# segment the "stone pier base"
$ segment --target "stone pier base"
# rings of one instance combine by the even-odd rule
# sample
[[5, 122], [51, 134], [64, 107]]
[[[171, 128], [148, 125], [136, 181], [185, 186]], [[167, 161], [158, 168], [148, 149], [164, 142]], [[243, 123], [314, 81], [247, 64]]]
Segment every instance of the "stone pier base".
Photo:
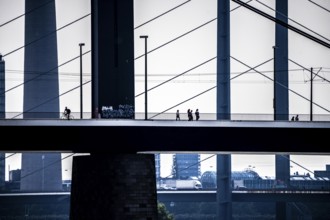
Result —
[[73, 161], [70, 220], [86, 219], [90, 220], [93, 219], [130, 220], [157, 220], [157, 197], [155, 171], [155, 160], [153, 154], [105, 154], [103, 155], [97, 154], [89, 156], [75, 156]]

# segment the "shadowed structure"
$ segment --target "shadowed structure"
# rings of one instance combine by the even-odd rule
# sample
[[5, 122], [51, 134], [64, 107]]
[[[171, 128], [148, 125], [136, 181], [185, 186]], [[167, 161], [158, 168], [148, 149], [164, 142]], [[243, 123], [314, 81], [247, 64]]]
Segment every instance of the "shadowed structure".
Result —
[[[56, 20], [55, 1], [50, 2], [46, 0], [25, 0], [25, 12], [33, 11], [25, 15], [25, 42], [24, 69], [24, 90], [23, 117], [28, 119], [33, 118], [59, 118], [59, 93], [57, 47]], [[58, 191], [62, 189], [61, 166], [61, 153], [22, 153], [22, 170], [21, 191]], [[56, 161], [60, 161], [49, 167], [47, 165]], [[45, 142], [43, 150], [47, 150], [47, 142]], [[34, 171], [41, 170], [38, 172]]]

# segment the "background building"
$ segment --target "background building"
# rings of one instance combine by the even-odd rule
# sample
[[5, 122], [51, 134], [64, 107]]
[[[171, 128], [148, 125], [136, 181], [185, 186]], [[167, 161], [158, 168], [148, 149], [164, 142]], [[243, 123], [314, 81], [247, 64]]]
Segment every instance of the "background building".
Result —
[[200, 177], [201, 175], [200, 162], [200, 155], [198, 154], [174, 154], [173, 157], [173, 164], [172, 173], [174, 178], [179, 179], [186, 179], [190, 177]]
[[326, 165], [326, 170], [319, 171], [315, 170], [317, 171], [314, 171], [314, 176], [317, 177], [325, 177], [330, 178], [330, 164]]
[[156, 179], [160, 179], [160, 155], [161, 154], [157, 153], [155, 155], [155, 163], [156, 175]]

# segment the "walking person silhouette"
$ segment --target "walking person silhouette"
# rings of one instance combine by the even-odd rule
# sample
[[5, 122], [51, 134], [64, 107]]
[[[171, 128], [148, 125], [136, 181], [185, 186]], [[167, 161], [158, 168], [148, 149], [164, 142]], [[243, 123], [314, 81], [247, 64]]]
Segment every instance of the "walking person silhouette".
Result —
[[199, 112], [199, 110], [197, 108], [195, 112], [196, 120], [197, 121], [198, 121], [200, 117]]
[[177, 110], [176, 115], [176, 120], [180, 120], [180, 115], [179, 110]]

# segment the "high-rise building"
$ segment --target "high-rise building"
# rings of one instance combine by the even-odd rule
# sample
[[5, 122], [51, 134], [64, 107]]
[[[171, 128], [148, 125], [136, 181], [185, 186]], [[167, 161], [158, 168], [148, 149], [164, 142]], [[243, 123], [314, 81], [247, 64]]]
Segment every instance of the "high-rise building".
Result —
[[[0, 56], [0, 119], [6, 118], [5, 117], [5, 62], [2, 57], [1, 53]], [[1, 152], [0, 153], [0, 189], [2, 189], [5, 185], [5, 153]]]
[[159, 179], [160, 177], [160, 155], [161, 154], [157, 153], [155, 155], [155, 163], [156, 175], [156, 179]]
[[180, 154], [174, 154], [173, 157], [173, 166], [172, 173], [175, 178], [180, 179], [186, 179], [192, 177], [200, 177], [201, 175], [200, 162], [200, 155], [198, 154], [184, 154], [178, 153]]
[[[30, 13], [25, 14], [25, 42], [24, 67], [24, 85], [23, 118], [59, 118], [59, 88], [58, 71], [57, 48], [56, 20], [55, 1], [41, 0], [25, 0], [25, 11]], [[61, 164], [61, 153], [22, 153], [21, 188], [22, 191], [58, 191], [62, 190]], [[47, 141], [45, 141], [45, 150], [47, 150]]]

